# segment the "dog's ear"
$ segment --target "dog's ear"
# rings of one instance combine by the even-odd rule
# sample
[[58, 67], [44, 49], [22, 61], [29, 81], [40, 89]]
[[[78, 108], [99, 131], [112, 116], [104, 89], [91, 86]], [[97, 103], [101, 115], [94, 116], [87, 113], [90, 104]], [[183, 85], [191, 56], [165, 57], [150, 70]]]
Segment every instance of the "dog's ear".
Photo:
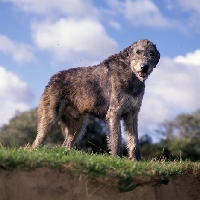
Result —
[[126, 61], [124, 62], [129, 62], [130, 60], [130, 56], [131, 52], [130, 51], [130, 47], [126, 48], [122, 51], [120, 51], [120, 56], [123, 62]]
[[124, 58], [128, 57], [130, 54], [130, 47], [126, 48], [120, 53], [122, 53]]
[[156, 61], [156, 65], [153, 67], [156, 68], [156, 66], [158, 63], [160, 59], [160, 54], [158, 50], [156, 49], [157, 50], [157, 54], [155, 55], [157, 55], [155, 59]]

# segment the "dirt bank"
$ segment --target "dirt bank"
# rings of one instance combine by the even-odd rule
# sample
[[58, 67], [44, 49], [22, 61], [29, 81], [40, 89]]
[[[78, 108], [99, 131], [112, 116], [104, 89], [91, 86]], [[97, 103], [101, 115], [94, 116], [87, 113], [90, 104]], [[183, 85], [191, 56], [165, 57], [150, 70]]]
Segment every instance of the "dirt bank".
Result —
[[92, 181], [83, 176], [73, 176], [66, 168], [57, 168], [55, 169], [42, 167], [31, 171], [29, 170], [16, 170], [12, 172], [0, 168], [0, 200], [89, 200], [154, 200], [200, 200], [200, 175], [186, 174], [188, 175], [181, 175], [170, 179], [168, 183], [163, 184], [152, 178], [142, 178], [134, 180], [133, 185], [138, 183], [141, 185], [128, 192], [119, 192], [119, 184], [117, 180], [113, 179], [104, 179], [100, 178], [99, 180]]

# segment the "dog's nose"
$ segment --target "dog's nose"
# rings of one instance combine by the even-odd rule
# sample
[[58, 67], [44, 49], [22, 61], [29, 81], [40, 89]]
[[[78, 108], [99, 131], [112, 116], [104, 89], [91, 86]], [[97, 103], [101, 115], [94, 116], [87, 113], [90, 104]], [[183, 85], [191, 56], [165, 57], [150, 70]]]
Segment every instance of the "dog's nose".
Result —
[[141, 68], [143, 70], [147, 70], [149, 67], [149, 65], [142, 65]]

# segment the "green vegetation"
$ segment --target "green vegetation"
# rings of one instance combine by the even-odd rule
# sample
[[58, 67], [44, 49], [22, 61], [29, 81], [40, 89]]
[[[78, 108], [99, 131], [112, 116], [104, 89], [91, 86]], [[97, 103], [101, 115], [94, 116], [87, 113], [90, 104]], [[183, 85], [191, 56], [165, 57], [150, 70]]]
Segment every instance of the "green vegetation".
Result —
[[64, 166], [69, 169], [77, 173], [85, 174], [89, 176], [96, 176], [96, 175], [116, 177], [123, 180], [128, 180], [138, 176], [156, 176], [161, 178], [161, 180], [165, 180], [169, 177], [175, 175], [185, 173], [200, 173], [200, 162], [180, 161], [176, 161], [170, 162], [162, 160], [162, 161], [155, 160], [139, 162], [134, 162], [127, 159], [126, 158], [112, 157], [106, 154], [100, 154], [86, 153], [82, 151], [75, 150], [67, 151], [62, 147], [48, 148], [42, 147], [36, 150], [29, 150], [25, 148], [13, 147], [9, 148], [0, 147], [0, 167], [5, 169], [12, 170], [18, 167], [28, 169], [32, 169], [40, 167], [49, 167], [56, 168], [54, 167]]
[[192, 161], [199, 161], [200, 159], [200, 110], [198, 110], [193, 113], [189, 114], [181, 114], [177, 116], [173, 119], [169, 121], [164, 122], [160, 125], [156, 131], [156, 135], [164, 138], [158, 143], [152, 145], [150, 138], [146, 137], [143, 141], [142, 148], [142, 155], [146, 158], [152, 157], [156, 157], [160, 158], [161, 157], [170, 160], [179, 159], [186, 160], [188, 159]]
[[[181, 114], [169, 121], [163, 122], [158, 128], [155, 132], [146, 134], [140, 138], [141, 150], [141, 154], [144, 160], [151, 160], [155, 158], [159, 160], [163, 160], [163, 159], [168, 161], [181, 160], [200, 161], [200, 109], [195, 112], [190, 114]], [[29, 143], [31, 145], [36, 136], [37, 122], [37, 111], [38, 110], [34, 109], [27, 112], [22, 113], [18, 113], [14, 118], [10, 120], [10, 123], [0, 128], [0, 143], [5, 147], [12, 147], [13, 145], [24, 146]], [[106, 129], [104, 123], [96, 118], [90, 117], [85, 136], [76, 144], [76, 149], [86, 151], [84, 152], [103, 153], [107, 153], [108, 151], [106, 143]], [[52, 132], [44, 141], [43, 145], [52, 147], [57, 145], [61, 145], [64, 140], [61, 130], [57, 125]], [[161, 139], [159, 143], [152, 143], [152, 138], [149, 136], [155, 134]], [[122, 155], [127, 155], [126, 148]]]

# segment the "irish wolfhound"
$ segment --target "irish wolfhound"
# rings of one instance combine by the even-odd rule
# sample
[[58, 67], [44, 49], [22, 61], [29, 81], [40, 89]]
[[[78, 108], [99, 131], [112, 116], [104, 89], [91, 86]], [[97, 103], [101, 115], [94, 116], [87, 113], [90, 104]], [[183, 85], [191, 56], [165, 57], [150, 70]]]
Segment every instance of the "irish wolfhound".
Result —
[[127, 146], [130, 160], [140, 160], [140, 149], [138, 137], [138, 113], [140, 109], [145, 89], [145, 81], [159, 62], [160, 55], [155, 45], [147, 39], [140, 39], [132, 45], [117, 54], [111, 56], [98, 65], [87, 67], [82, 67], [61, 71], [51, 77], [50, 81], [46, 87], [40, 101], [38, 111], [38, 131], [37, 136], [32, 146], [33, 149], [38, 147], [47, 133], [51, 130], [52, 126], [58, 121], [61, 126], [65, 139], [63, 145], [68, 149], [72, 148], [73, 146], [84, 133], [87, 123], [87, 116], [89, 114], [107, 121], [108, 131], [107, 139], [109, 151], [111, 155], [121, 155], [121, 131], [120, 120], [122, 119], [124, 123]]

